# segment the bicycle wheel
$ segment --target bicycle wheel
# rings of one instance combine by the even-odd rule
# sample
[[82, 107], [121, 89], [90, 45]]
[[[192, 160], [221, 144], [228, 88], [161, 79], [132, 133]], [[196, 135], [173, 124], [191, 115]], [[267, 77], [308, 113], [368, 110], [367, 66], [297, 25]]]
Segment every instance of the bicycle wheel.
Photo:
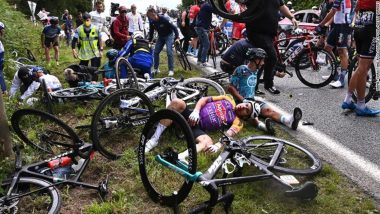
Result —
[[216, 34], [215, 32], [216, 49], [216, 51], [217, 55], [221, 55], [227, 48], [228, 40], [227, 41], [226, 36], [225, 34], [221, 32], [217, 32]]
[[211, 42], [210, 40], [210, 46], [211, 44], [210, 51], [210, 55], [213, 62], [213, 66], [215, 70], [216, 68], [216, 55], [217, 57], [216, 50], [216, 42], [214, 38]]
[[[370, 101], [373, 96], [373, 95], [376, 90], [376, 71], [374, 65], [372, 63], [370, 71], [368, 71], [367, 79], [366, 83], [365, 100], [366, 103]], [[354, 72], [355, 72], [358, 65], [358, 60], [359, 59], [355, 58], [354, 59], [350, 64], [349, 70], [348, 73], [348, 82], [350, 82], [352, 76]], [[355, 102], [357, 102], [357, 93], [355, 90], [352, 96], [352, 97]]]
[[29, 59], [24, 57], [20, 57], [16, 59], [16, 61], [25, 65], [32, 65], [33, 63], [34, 62]]
[[81, 87], [75, 87], [73, 88], [68, 88], [55, 91], [50, 93], [51, 96], [57, 98], [84, 98], [98, 93], [98, 89], [93, 87], [89, 87], [85, 88]]
[[[165, 166], [157, 160], [159, 154], [165, 161], [166, 161], [183, 169], [191, 174], [195, 174], [197, 163], [197, 156], [193, 136], [190, 128], [183, 116], [176, 112], [168, 109], [163, 109], [152, 115], [145, 126], [142, 132], [138, 149], [139, 170], [142, 182], [148, 194], [153, 201], [162, 205], [173, 206], [180, 204], [187, 196], [191, 190], [194, 181], [186, 179], [176, 171]], [[172, 125], [164, 130], [164, 131], [159, 138], [158, 144], [153, 149], [146, 153], [145, 152], [145, 147], [147, 142], [155, 132], [156, 128], [159, 122], [164, 119], [168, 119], [173, 121]], [[189, 164], [185, 164], [177, 159], [177, 155], [187, 150], [189, 153], [187, 160]], [[179, 138], [174, 134], [175, 130], [180, 131], [183, 137]], [[175, 191], [177, 195], [172, 195]]]
[[[115, 71], [117, 89], [127, 88], [131, 88], [138, 89], [138, 82], [135, 71], [134, 70], [132, 66], [126, 58], [122, 57], [118, 58], [115, 64], [116, 69], [116, 73]], [[122, 81], [120, 74], [120, 70], [121, 71], [123, 66], [125, 66], [126, 72], [127, 72], [126, 81]]]
[[[189, 105], [195, 105], [198, 100], [203, 97], [210, 96], [215, 96], [222, 95], [226, 94], [222, 86], [215, 82], [211, 80], [203, 78], [190, 78], [185, 80], [182, 84], [183, 86], [199, 90], [200, 93], [196, 96], [190, 99], [184, 101]], [[178, 89], [175, 95], [178, 98], [183, 98], [187, 96], [189, 94], [184, 91]], [[173, 96], [172, 99], [174, 98]]]
[[[62, 201], [60, 194], [57, 188], [47, 181], [35, 178], [27, 177], [21, 177], [14, 187], [10, 196], [11, 197], [15, 197], [6, 206], [3, 202], [0, 197], [0, 210], [4, 213], [42, 213], [57, 214], [59, 213]], [[7, 190], [11, 184], [2, 184], [2, 189]], [[28, 195], [21, 196], [26, 193]], [[39, 189], [43, 189], [39, 191]]]
[[[271, 169], [278, 172], [291, 174], [296, 175], [312, 175], [318, 173], [322, 168], [322, 163], [320, 159], [315, 155], [313, 153], [302, 147], [293, 143], [280, 139], [269, 136], [250, 136], [241, 140], [246, 144], [247, 151], [252, 154], [251, 158], [267, 166], [273, 162], [273, 167], [269, 169]], [[280, 154], [276, 160], [272, 158], [277, 154]]]
[[121, 157], [126, 150], [138, 146], [134, 142], [138, 141], [136, 134], [141, 132], [142, 127], [154, 111], [149, 99], [141, 92], [135, 89], [120, 89], [103, 99], [97, 108], [92, 119], [90, 137], [96, 149], [103, 155], [109, 159], [115, 160]]
[[178, 43], [174, 44], [174, 45], [176, 52], [176, 53], [178, 60], [179, 63], [184, 70], [187, 70], [187, 64], [184, 57], [183, 56], [181, 50], [180, 46], [179, 48], [180, 44]]
[[[335, 58], [331, 54], [324, 50], [319, 48], [313, 47], [311, 51], [308, 49], [303, 49], [299, 54], [296, 59], [294, 63], [296, 75], [303, 84], [312, 88], [318, 88], [323, 87], [329, 84], [333, 79], [336, 73], [336, 63]], [[300, 66], [305, 64], [310, 64], [310, 66], [304, 69], [301, 69]]]
[[[101, 91], [101, 93], [105, 95], [109, 95], [117, 90], [117, 85], [115, 84], [111, 84], [106, 87], [104, 87]], [[140, 82], [138, 82], [138, 87], [139, 91], [143, 91], [148, 87], [147, 84]]]
[[20, 139], [27, 144], [41, 151], [40, 155], [43, 160], [71, 150], [78, 151], [82, 143], [81, 141], [74, 131], [62, 121], [50, 114], [40, 111], [32, 109], [22, 109], [15, 111], [11, 118], [11, 122], [13, 129]]

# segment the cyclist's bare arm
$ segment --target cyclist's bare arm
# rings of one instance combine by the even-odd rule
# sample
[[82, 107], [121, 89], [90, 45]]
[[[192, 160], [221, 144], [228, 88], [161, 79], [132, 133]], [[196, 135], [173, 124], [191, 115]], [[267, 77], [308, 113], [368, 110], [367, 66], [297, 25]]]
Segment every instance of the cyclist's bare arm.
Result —
[[228, 87], [228, 89], [227, 89], [230, 94], [235, 98], [241, 102], [244, 100], [244, 97], [241, 96], [238, 91], [234, 86], [230, 84]]
[[322, 26], [326, 26], [326, 22], [327, 24], [334, 16], [336, 12], [336, 9], [332, 8], [328, 14], [326, 16], [320, 23], [319, 25]]
[[292, 13], [291, 13], [289, 9], [286, 5], [281, 5], [279, 9], [282, 14], [286, 17], [292, 21], [293, 25], [297, 27], [298, 25], [296, 20]]
[[207, 104], [209, 99], [211, 99], [211, 97], [202, 97], [197, 103], [194, 109], [195, 111], [195, 109], [199, 111], [200, 111], [201, 108]]

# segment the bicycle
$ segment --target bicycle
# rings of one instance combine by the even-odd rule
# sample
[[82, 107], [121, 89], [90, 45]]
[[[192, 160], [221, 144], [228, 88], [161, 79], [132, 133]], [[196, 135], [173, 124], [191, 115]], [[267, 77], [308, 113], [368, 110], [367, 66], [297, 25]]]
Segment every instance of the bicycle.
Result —
[[[288, 73], [291, 77], [293, 76], [291, 72], [287, 71], [286, 67], [289, 65], [294, 66], [296, 74], [299, 80], [304, 84], [312, 88], [318, 88], [323, 87], [329, 84], [333, 79], [337, 71], [336, 66], [336, 62], [335, 57], [323, 49], [316, 47], [314, 43], [316, 38], [312, 35], [305, 33], [307, 34], [290, 36], [287, 38], [281, 39], [274, 41], [277, 58], [278, 59], [275, 68], [277, 71], [284, 72]], [[289, 44], [284, 54], [281, 54], [278, 46], [281, 42], [290, 40], [295, 40]], [[327, 79], [323, 78], [327, 75]], [[290, 48], [294, 46], [294, 49]]]
[[[317, 174], [323, 167], [320, 159], [311, 152], [300, 146], [287, 141], [269, 136], [249, 136], [236, 141], [224, 135], [219, 142], [224, 145], [224, 149], [205, 172], [197, 172], [197, 154], [193, 136], [187, 121], [177, 112], [166, 109], [157, 112], [150, 117], [143, 130], [140, 138], [138, 150], [138, 160], [141, 180], [149, 196], [154, 202], [177, 209], [178, 205], [188, 196], [195, 181], [204, 187], [210, 195], [210, 199], [189, 212], [196, 213], [203, 211], [210, 214], [214, 205], [224, 201], [226, 212], [231, 205], [234, 197], [232, 193], [227, 192], [226, 186], [231, 185], [269, 179], [273, 179], [287, 189], [285, 195], [311, 201], [317, 196], [318, 188], [314, 183], [308, 181], [302, 184], [292, 175], [300, 175], [304, 176]], [[164, 119], [169, 119], [182, 134], [183, 138], [178, 138], [169, 131], [164, 131], [157, 146], [148, 153], [144, 153], [146, 143], [154, 134], [157, 124]], [[179, 152], [188, 151], [188, 158], [184, 161], [178, 159]], [[259, 170], [262, 174], [253, 174], [249, 170], [244, 170], [248, 165]], [[215, 178], [220, 169], [224, 170], [222, 178]], [[223, 187], [222, 195], [219, 195], [218, 187]], [[242, 173], [249, 173], [247, 176]]]
[[[79, 186], [91, 189], [97, 190], [103, 200], [108, 191], [108, 177], [97, 185], [89, 184], [81, 181], [81, 177], [93, 156], [94, 151], [91, 144], [82, 142], [72, 129], [60, 120], [52, 115], [37, 110], [29, 109], [22, 109], [15, 112], [12, 116], [11, 120], [12, 126], [19, 138], [28, 145], [40, 151], [42, 161], [28, 165], [22, 166], [21, 151], [22, 147], [18, 144], [14, 149], [16, 154], [15, 165], [15, 171], [12, 177], [3, 181], [1, 187], [6, 190], [5, 194], [0, 197], [0, 209], [2, 213], [17, 213], [18, 210], [22, 213], [33, 211], [38, 213], [48, 211], [48, 213], [58, 213], [61, 205], [62, 200], [57, 186], [64, 185]], [[59, 171], [60, 168], [67, 167], [72, 168], [71, 164], [76, 164], [77, 168], [75, 173], [69, 172]], [[76, 160], [78, 157], [83, 158], [83, 162]], [[28, 117], [34, 118], [28, 122]], [[25, 127], [29, 124], [32, 127]], [[43, 129], [36, 131], [39, 128]]]
[[187, 69], [191, 71], [192, 70], [191, 65], [188, 60], [186, 54], [182, 48], [180, 43], [179, 42], [175, 42], [174, 44], [174, 48], [175, 48], [177, 54], [178, 60], [180, 64], [184, 70], [188, 70]]
[[210, 47], [208, 54], [208, 60], [209, 60], [211, 56], [211, 58], [213, 62], [213, 66], [215, 70], [216, 68], [216, 61], [217, 51], [217, 47], [215, 38], [215, 34], [214, 29], [210, 29], [209, 31], [209, 35]]
[[[376, 100], [378, 100], [380, 96], [380, 70], [375, 68], [375, 61], [371, 66], [370, 71], [368, 72], [366, 85], [365, 100], [366, 103], [370, 101], [371, 99]], [[354, 57], [350, 64], [348, 72], [348, 82], [350, 82], [352, 76], [354, 72], [355, 72], [358, 65], [358, 58]], [[353, 100], [357, 103], [357, 92], [355, 91], [352, 96]]]
[[[175, 98], [180, 98], [186, 101], [189, 106], [194, 105], [202, 96], [217, 95], [225, 94], [223, 88], [216, 83], [206, 79], [198, 78], [192, 78], [185, 80], [176, 80], [173, 78], [164, 78], [147, 87], [144, 93], [134, 89], [125, 89], [119, 90], [108, 96], [99, 104], [92, 118], [90, 136], [95, 148], [102, 154], [109, 159], [114, 160], [120, 158], [128, 146], [136, 146], [125, 143], [125, 139], [132, 140], [137, 136], [135, 134], [140, 132], [141, 128], [154, 112], [154, 104], [165, 107]], [[161, 98], [167, 98], [163, 102]]]

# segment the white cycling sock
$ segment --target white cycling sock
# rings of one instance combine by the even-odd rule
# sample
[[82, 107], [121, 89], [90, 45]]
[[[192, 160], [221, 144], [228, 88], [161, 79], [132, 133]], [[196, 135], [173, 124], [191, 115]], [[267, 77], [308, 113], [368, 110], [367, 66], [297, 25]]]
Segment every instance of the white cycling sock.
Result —
[[261, 121], [260, 120], [257, 126], [258, 129], [265, 131], [267, 131], [265, 123]]
[[345, 103], [350, 104], [352, 101], [352, 94], [354, 93], [350, 92], [347, 92], [346, 96], [344, 100], [344, 102], [347, 102]]
[[154, 134], [151, 138], [151, 139], [155, 138], [154, 139], [158, 140], [163, 132], [167, 127], [163, 125], [162, 125], [160, 122], [157, 126], [156, 130]]
[[358, 98], [357, 103], [357, 108], [362, 110], [365, 109], [366, 105], [365, 104], [365, 99], [359, 100]]
[[179, 154], [178, 153], [178, 158], [179, 160], [183, 160], [189, 156], [188, 150], [187, 150], [183, 152]]
[[287, 115], [289, 116], [282, 115], [280, 120], [282, 124], [287, 125], [285, 126], [291, 127], [292, 122], [293, 124], [294, 119], [293, 115]]

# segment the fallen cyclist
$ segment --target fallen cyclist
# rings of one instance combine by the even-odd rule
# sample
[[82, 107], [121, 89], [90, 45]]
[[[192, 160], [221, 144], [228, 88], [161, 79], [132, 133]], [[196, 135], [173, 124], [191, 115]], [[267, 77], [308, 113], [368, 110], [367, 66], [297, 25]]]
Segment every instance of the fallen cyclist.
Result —
[[266, 53], [263, 49], [259, 48], [249, 48], [246, 53], [246, 59], [250, 62], [246, 65], [242, 65], [236, 68], [232, 75], [230, 79], [230, 84], [228, 90], [234, 98], [237, 103], [245, 102], [246, 100], [250, 100], [261, 107], [257, 109], [258, 116], [261, 116], [265, 118], [265, 123], [261, 122], [257, 117], [251, 118], [251, 122], [259, 129], [266, 131], [274, 135], [274, 130], [271, 124], [272, 120], [283, 124], [296, 131], [298, 124], [302, 117], [302, 112], [300, 108], [295, 108], [293, 115], [282, 115], [281, 113], [277, 112], [267, 104], [261, 101], [255, 100], [255, 90], [257, 82], [257, 74], [259, 69], [264, 65], [264, 61], [266, 57]]
[[[213, 131], [220, 130], [224, 127], [230, 127], [226, 132], [226, 136], [233, 137], [243, 128], [243, 120], [256, 117], [259, 111], [260, 106], [251, 101], [249, 101], [236, 105], [231, 95], [219, 95], [221, 96], [202, 97], [197, 103], [194, 109], [189, 109], [184, 101], [180, 99], [176, 99], [172, 100], [167, 109], [171, 109], [181, 113], [188, 122], [191, 128], [195, 139], [197, 152], [204, 151], [210, 153], [216, 153], [222, 146], [221, 142], [214, 144], [210, 136], [206, 134], [206, 131]], [[157, 146], [161, 135], [167, 127], [171, 125], [172, 121], [167, 119], [160, 121], [152, 137], [148, 141], [145, 146], [145, 152], [147, 153]], [[184, 151], [178, 155], [178, 159], [185, 162], [185, 158], [188, 157], [188, 151]]]
[[70, 87], [78, 87], [78, 83], [81, 82], [89, 82], [96, 83], [98, 79], [97, 73], [98, 69], [97, 67], [90, 67], [82, 65], [78, 65], [74, 64], [69, 66], [64, 71], [64, 76], [65, 80], [69, 83]]

